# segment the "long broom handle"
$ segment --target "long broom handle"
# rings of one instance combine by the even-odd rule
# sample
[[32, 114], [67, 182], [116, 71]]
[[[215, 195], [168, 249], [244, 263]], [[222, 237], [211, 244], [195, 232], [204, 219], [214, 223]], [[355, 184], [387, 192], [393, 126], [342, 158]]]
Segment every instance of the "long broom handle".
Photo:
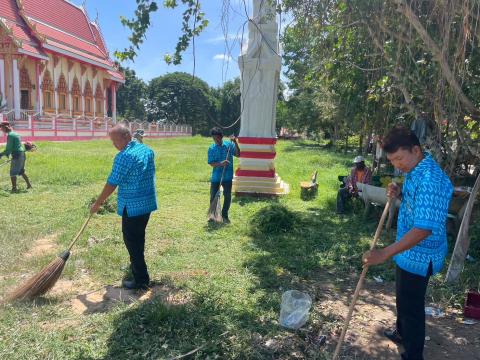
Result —
[[[360, 292], [362, 288], [365, 277], [368, 270], [368, 265], [364, 266], [355, 290], [352, 301], [349, 308], [348, 314], [343, 327], [342, 332], [336, 347], [335, 352], [333, 356], [333, 360], [337, 359], [342, 345], [353, 313], [354, 308]], [[387, 202], [376, 230], [376, 232], [370, 246], [370, 250], [374, 249], [381, 234], [385, 220], [391, 206], [393, 200], [389, 199]]]
[[8, 160], [0, 164], [0, 168], [1, 167], [11, 162], [11, 159]]
[[85, 221], [79, 231], [75, 237], [72, 241], [67, 250], [67, 252], [70, 252], [72, 248], [77, 241], [78, 240], [88, 224], [93, 215], [94, 214], [90, 214], [88, 218]]
[[[222, 184], [222, 183], [226, 168], [229, 165], [227, 164], [223, 166], [222, 175], [221, 174], [220, 185]], [[231, 147], [230, 145], [227, 151], [226, 160], [228, 161], [230, 151]]]

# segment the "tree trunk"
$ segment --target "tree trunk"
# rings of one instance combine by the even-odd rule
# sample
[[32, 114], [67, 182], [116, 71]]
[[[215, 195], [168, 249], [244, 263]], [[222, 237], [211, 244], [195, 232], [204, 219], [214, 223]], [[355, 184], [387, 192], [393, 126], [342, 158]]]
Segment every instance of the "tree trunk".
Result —
[[473, 208], [480, 186], [480, 176], [478, 176], [472, 191], [469, 197], [464, 215], [463, 216], [459, 231], [457, 237], [455, 246], [446, 277], [446, 282], [457, 282], [464, 267], [464, 262], [468, 252], [470, 243], [470, 239], [468, 234], [471, 215]]

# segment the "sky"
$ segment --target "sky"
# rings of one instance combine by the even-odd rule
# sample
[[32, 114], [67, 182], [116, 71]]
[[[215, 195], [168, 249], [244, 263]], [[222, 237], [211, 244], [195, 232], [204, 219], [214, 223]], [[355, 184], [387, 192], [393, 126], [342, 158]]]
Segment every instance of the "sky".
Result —
[[[209, 25], [195, 41], [195, 75], [204, 80], [211, 86], [220, 86], [226, 81], [239, 76], [237, 60], [240, 51], [239, 42], [242, 35], [246, 39], [248, 35], [247, 26], [243, 27], [247, 19], [242, 0], [231, 0], [228, 19], [228, 29], [222, 29], [222, 0], [203, 0], [201, 9], [206, 13], [206, 17], [209, 21]], [[159, 9], [153, 16], [150, 28], [147, 33], [147, 38], [140, 48], [135, 62], [124, 62], [123, 65], [134, 69], [138, 77], [148, 81], [157, 76], [176, 71], [193, 72], [193, 54], [191, 45], [184, 54], [182, 64], [177, 66], [166, 64], [163, 58], [166, 53], [173, 54], [178, 39], [181, 33], [182, 14], [184, 9], [183, 5], [179, 5], [176, 9], [163, 9], [163, 0], [159, 0]], [[86, 0], [86, 8], [92, 21], [97, 17], [97, 13], [102, 32], [112, 57], [115, 50], [122, 50], [129, 45], [128, 37], [131, 32], [120, 23], [120, 16], [133, 17], [136, 6], [135, 0]], [[251, 1], [247, 0], [247, 10], [251, 11]], [[82, 4], [81, 0], [71, 1], [78, 5]], [[227, 36], [228, 50], [225, 40]]]

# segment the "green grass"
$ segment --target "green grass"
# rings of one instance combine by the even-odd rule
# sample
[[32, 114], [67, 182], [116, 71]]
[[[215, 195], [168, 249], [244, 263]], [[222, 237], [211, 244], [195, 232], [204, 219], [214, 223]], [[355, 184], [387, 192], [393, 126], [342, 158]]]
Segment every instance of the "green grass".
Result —
[[[147, 231], [146, 257], [152, 279], [188, 293], [186, 305], [167, 307], [159, 298], [130, 306], [121, 303], [109, 311], [79, 316], [71, 311], [69, 301], [72, 295], [48, 295], [41, 303], [7, 306], [0, 310], [0, 359], [166, 359], [206, 345], [189, 358], [204, 359], [268, 359], [289, 358], [288, 352], [274, 351], [263, 346], [267, 339], [290, 334], [302, 340], [302, 333], [289, 332], [277, 325], [281, 293], [288, 289], [300, 289], [315, 294], [314, 284], [322, 279], [339, 286], [341, 280], [350, 279], [361, 270], [359, 259], [368, 246], [376, 226], [375, 216], [366, 223], [358, 213], [341, 218], [334, 215], [334, 203], [338, 184], [337, 175], [347, 173], [352, 154], [341, 155], [330, 152], [311, 142], [278, 142], [277, 172], [291, 187], [291, 194], [277, 199], [234, 198], [230, 215], [233, 224], [226, 226], [210, 226], [205, 222], [208, 206], [210, 169], [206, 163], [206, 151], [211, 140], [196, 137], [187, 139], [146, 140], [157, 154], [157, 186], [159, 210], [152, 215]], [[50, 261], [53, 257], [27, 258], [23, 256], [36, 239], [56, 233], [59, 250], [67, 245], [85, 219], [91, 199], [99, 193], [110, 170], [115, 150], [107, 140], [71, 143], [39, 143], [39, 151], [28, 155], [27, 169], [34, 187], [33, 191], [10, 194], [6, 168], [0, 169], [0, 247], [0, 294], [12, 287], [22, 274], [34, 272]], [[94, 218], [68, 261], [63, 278], [77, 280], [86, 272], [94, 283], [118, 285], [124, 273], [121, 269], [129, 262], [121, 237], [121, 219], [112, 212]], [[480, 266], [479, 262], [468, 263], [460, 284], [453, 286], [443, 285], [443, 273], [435, 277], [430, 294], [438, 304], [460, 306], [465, 289], [478, 286]], [[315, 169], [320, 169], [318, 198], [310, 201], [300, 200], [299, 182], [308, 179]], [[392, 262], [370, 269], [369, 276], [380, 274], [388, 280], [394, 279]], [[337, 318], [321, 318], [313, 312], [311, 324], [328, 329]], [[299, 342], [298, 350], [308, 359], [324, 359], [324, 352], [312, 352]], [[480, 259], [478, 226], [472, 230], [472, 256]], [[181, 272], [203, 272], [203, 276], [174, 276]], [[89, 236], [100, 240], [92, 245], [86, 244]]]

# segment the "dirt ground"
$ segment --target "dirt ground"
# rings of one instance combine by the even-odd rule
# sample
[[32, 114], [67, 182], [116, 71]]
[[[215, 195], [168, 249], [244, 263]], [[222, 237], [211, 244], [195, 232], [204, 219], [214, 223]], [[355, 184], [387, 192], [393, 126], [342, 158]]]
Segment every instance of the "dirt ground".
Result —
[[[383, 330], [395, 324], [395, 292], [393, 283], [385, 283], [379, 284], [371, 280], [366, 282], [354, 312], [346, 337], [342, 353], [345, 359], [399, 359], [402, 350], [383, 336]], [[463, 314], [453, 309], [444, 309], [445, 316], [435, 318], [427, 316], [426, 338], [424, 356], [428, 360], [446, 359], [471, 360], [480, 359], [480, 321], [472, 326], [463, 323]], [[317, 290], [318, 297], [315, 308], [324, 318], [331, 318], [333, 313], [338, 319], [339, 323], [327, 337], [327, 348], [333, 351], [347, 313], [350, 299], [354, 289], [349, 287], [346, 295], [331, 286], [326, 286]], [[435, 303], [426, 305], [435, 307]]]

